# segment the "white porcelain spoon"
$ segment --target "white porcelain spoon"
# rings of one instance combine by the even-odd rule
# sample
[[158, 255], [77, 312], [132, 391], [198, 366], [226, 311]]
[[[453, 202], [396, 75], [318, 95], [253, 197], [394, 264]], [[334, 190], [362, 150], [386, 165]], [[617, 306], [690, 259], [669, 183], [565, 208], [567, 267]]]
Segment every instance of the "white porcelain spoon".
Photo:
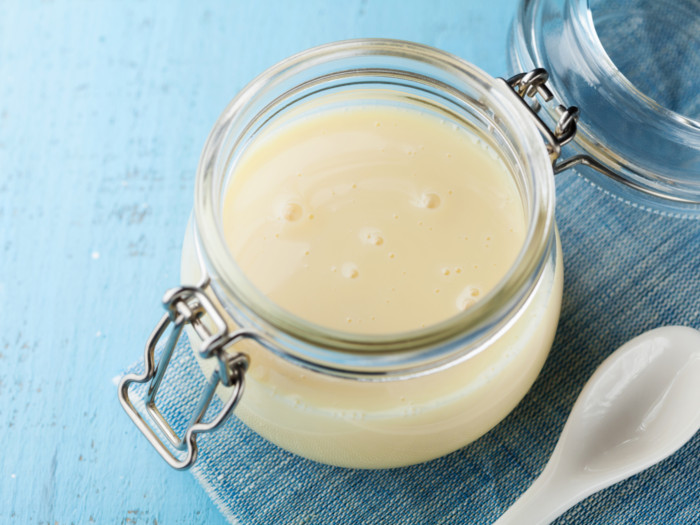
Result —
[[626, 343], [605, 360], [585, 385], [573, 408], [557, 445], [546, 467], [532, 485], [498, 521], [495, 525], [524, 525], [549, 523], [578, 502], [592, 494], [618, 482], [651, 466], [672, 454], [691, 438], [700, 428], [700, 332], [686, 327], [665, 327], [646, 332]]

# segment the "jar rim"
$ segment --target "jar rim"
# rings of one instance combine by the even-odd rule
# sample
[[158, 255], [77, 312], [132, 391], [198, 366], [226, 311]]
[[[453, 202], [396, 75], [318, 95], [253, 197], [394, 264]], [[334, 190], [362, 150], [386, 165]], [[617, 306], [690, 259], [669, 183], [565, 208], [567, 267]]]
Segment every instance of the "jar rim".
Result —
[[[700, 121], [664, 106], [638, 89], [636, 85], [623, 73], [613, 61], [601, 40], [598, 31], [595, 26], [590, 5], [590, 0], [576, 0], [573, 8], [576, 13], [576, 20], [580, 22], [582, 30], [592, 48], [591, 52], [597, 55], [601, 60], [600, 64], [616, 83], [620, 84], [629, 96], [634, 98], [635, 103], [646, 106], [661, 115], [665, 115], [669, 120], [694, 130], [700, 130]], [[700, 134], [696, 138], [700, 141]]]
[[[426, 370], [476, 353], [513, 315], [513, 310], [523, 306], [538, 283], [554, 239], [554, 210], [555, 196], [552, 165], [544, 143], [530, 115], [507, 85], [461, 59], [446, 52], [412, 42], [384, 39], [356, 39], [325, 44], [294, 55], [269, 68], [240, 91], [223, 112], [214, 125], [202, 152], [197, 173], [194, 210], [196, 241], [214, 292], [224, 307], [229, 303], [235, 311], [227, 310], [236, 323], [252, 326], [262, 334], [261, 343], [274, 352], [308, 367], [340, 374], [386, 375], [389, 370]], [[520, 160], [527, 176], [536, 182], [532, 205], [529, 213], [526, 240], [515, 262], [494, 289], [474, 306], [443, 321], [417, 330], [380, 335], [346, 332], [328, 328], [303, 319], [284, 309], [263, 294], [247, 279], [230, 252], [223, 236], [221, 219], [217, 209], [223, 187], [222, 173], [231, 154], [224, 147], [234, 127], [249, 116], [264, 92], [268, 96], [273, 86], [287, 87], [298, 82], [301, 73], [322, 65], [343, 64], [347, 71], [361, 71], [347, 65], [347, 61], [375, 60], [386, 56], [409, 63], [426, 65], [453, 78], [455, 85], [468, 85], [479, 92], [488, 103], [502, 108], [503, 123], [518, 141]]]

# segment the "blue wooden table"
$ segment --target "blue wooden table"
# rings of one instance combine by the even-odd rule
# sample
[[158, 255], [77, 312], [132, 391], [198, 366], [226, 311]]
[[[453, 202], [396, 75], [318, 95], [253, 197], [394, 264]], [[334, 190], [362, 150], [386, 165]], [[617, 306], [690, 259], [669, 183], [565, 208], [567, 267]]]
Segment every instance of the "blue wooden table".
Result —
[[142, 355], [143, 343], [161, 313], [159, 302], [163, 291], [179, 283], [179, 255], [185, 226], [191, 209], [195, 168], [208, 131], [229, 100], [254, 76], [286, 56], [312, 46], [339, 39], [376, 36], [414, 40], [451, 51], [495, 75], [505, 75], [506, 34], [517, 0], [465, 1], [400, 1], [149, 2], [18, 1], [0, 1], [0, 523], [116, 523], [163, 524], [224, 523], [223, 519], [191, 475], [171, 470], [141, 437], [118, 405], [113, 378]]

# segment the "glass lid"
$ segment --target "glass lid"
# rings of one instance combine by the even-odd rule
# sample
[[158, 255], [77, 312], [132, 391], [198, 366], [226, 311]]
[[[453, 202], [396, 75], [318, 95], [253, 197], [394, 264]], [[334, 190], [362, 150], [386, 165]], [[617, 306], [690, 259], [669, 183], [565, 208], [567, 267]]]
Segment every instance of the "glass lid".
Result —
[[[676, 216], [700, 218], [700, 3], [696, 0], [523, 0], [512, 28], [509, 45], [509, 68], [515, 73], [542, 67], [549, 72], [548, 85], [557, 101], [565, 106], [579, 106], [580, 112], [577, 137], [563, 152], [562, 159], [575, 155], [585, 155], [596, 160], [608, 171], [607, 175], [583, 165], [576, 166], [576, 170], [602, 189], [633, 205]], [[558, 116], [550, 104], [542, 113], [546, 122], [556, 123]]]

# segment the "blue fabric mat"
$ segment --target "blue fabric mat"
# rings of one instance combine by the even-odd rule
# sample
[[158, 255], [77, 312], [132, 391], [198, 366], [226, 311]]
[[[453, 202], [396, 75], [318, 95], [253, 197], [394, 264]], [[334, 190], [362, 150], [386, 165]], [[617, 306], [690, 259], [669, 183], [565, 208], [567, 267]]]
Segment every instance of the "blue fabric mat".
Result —
[[[700, 329], [700, 221], [668, 218], [635, 208], [600, 192], [573, 173], [557, 176], [558, 195], [557, 214], [565, 261], [565, 287], [562, 313], [554, 346], [538, 380], [519, 406], [497, 427], [468, 447], [427, 464], [392, 470], [371, 471], [351, 470], [317, 464], [286, 452], [260, 438], [233, 417], [221, 431], [199, 437], [200, 456], [192, 472], [231, 523], [249, 524], [382, 523], [465, 523], [484, 524], [493, 522], [530, 484], [541, 471], [553, 449], [577, 395], [597, 366], [625, 341], [646, 330], [668, 324], [681, 324]], [[700, 438], [698, 434], [678, 452], [651, 469], [585, 500], [560, 518], [557, 523], [635, 524], [700, 523]], [[168, 371], [169, 381], [181, 384], [177, 391], [164, 392], [158, 401], [168, 417], [182, 426], [203, 378], [185, 343], [181, 341]], [[172, 407], [176, 397], [181, 408]]]

